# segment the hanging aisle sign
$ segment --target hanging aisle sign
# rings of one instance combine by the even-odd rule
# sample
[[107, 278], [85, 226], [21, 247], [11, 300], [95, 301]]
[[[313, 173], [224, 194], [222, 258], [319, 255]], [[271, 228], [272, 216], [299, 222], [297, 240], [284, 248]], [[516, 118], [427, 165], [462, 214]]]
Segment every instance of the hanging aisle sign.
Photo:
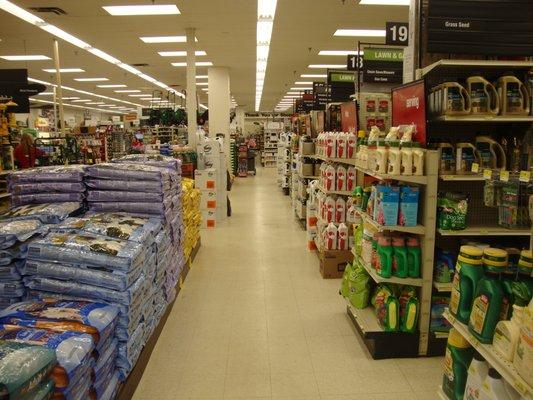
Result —
[[313, 82], [314, 107], [314, 110], [325, 110], [327, 103], [331, 102], [331, 87], [324, 82]]
[[355, 72], [337, 71], [328, 71], [328, 75], [327, 82], [331, 89], [330, 92], [331, 102], [341, 102], [350, 101], [350, 96], [355, 93], [354, 81], [355, 82]]
[[370, 83], [402, 83], [403, 79], [403, 49], [385, 48], [365, 48], [363, 59], [364, 59], [363, 66], [363, 82]]

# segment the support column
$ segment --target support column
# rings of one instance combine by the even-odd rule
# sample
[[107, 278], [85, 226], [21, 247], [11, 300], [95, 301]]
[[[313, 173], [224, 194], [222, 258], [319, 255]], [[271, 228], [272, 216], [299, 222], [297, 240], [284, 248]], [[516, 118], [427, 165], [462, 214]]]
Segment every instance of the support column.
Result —
[[186, 46], [187, 55], [186, 60], [187, 64], [186, 71], [186, 78], [187, 84], [186, 89], [187, 95], [186, 100], [186, 104], [188, 132], [188, 143], [193, 149], [196, 148], [197, 115], [197, 105], [196, 82], [196, 64], [195, 66], [196, 58], [195, 53], [196, 49], [195, 34], [195, 28], [186, 28], [186, 37], [187, 41]]
[[230, 148], [230, 138], [229, 134], [230, 128], [230, 109], [231, 105], [230, 98], [230, 87], [229, 68], [225, 67], [210, 67], [208, 70], [208, 80], [209, 94], [208, 98], [209, 110], [209, 136], [214, 138], [219, 134], [223, 134], [224, 138], [226, 164], [229, 170], [232, 170], [229, 162]]
[[56, 77], [57, 91], [56, 93], [58, 101], [59, 116], [60, 126], [60, 133], [63, 134], [65, 133], [65, 127], [64, 110], [63, 103], [62, 86], [60, 69], [59, 48], [57, 39], [54, 39], [53, 43], [54, 59], [55, 66], [56, 72]]

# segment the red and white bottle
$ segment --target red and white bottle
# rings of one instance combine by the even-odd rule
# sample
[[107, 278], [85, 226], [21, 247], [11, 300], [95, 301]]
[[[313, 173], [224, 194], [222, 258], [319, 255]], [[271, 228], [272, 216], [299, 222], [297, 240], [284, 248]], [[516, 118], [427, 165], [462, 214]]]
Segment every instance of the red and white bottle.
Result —
[[337, 249], [340, 250], [348, 250], [349, 246], [349, 230], [347, 226], [343, 223], [342, 223], [338, 225], [337, 234]]
[[355, 133], [351, 132], [347, 134], [347, 143], [346, 158], [350, 159], [354, 159], [356, 156], [357, 140], [357, 136]]
[[325, 144], [325, 156], [329, 158], [334, 158], [336, 154], [336, 134], [332, 132], [328, 132], [326, 135]]
[[346, 189], [346, 190], [352, 192], [356, 185], [356, 171], [355, 167], [351, 166], [350, 165], [347, 169]]
[[324, 220], [325, 218], [326, 222], [330, 223], [335, 221], [336, 201], [330, 196], [329, 196], [325, 199], [324, 203], [325, 211]]
[[338, 197], [336, 201], [335, 210], [335, 222], [340, 223], [344, 223], [346, 220], [346, 202], [343, 197]]
[[324, 178], [324, 183], [325, 189], [329, 191], [331, 190], [335, 190], [336, 174], [335, 166], [334, 168], [332, 165], [328, 165], [325, 169]]
[[325, 231], [326, 237], [325, 246], [327, 250], [336, 250], [337, 246], [337, 239], [338, 231], [336, 226], [332, 223], [331, 223], [326, 227]]
[[336, 157], [339, 158], [346, 158], [347, 148], [347, 135], [343, 132], [338, 132], [336, 136]]
[[335, 190], [340, 191], [346, 191], [347, 174], [347, 170], [346, 169], [343, 165], [339, 165], [336, 170], [336, 181]]

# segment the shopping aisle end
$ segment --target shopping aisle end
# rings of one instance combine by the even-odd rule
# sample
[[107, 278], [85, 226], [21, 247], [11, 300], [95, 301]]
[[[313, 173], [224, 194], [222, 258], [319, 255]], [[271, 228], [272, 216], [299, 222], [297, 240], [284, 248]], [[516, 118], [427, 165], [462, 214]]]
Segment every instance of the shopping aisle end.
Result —
[[293, 216], [288, 199], [276, 186], [275, 169], [257, 168], [257, 176], [236, 180], [230, 195], [234, 215], [220, 223], [216, 230], [202, 230], [202, 245], [160, 337], [134, 396], [134, 400], [231, 399], [373, 399], [434, 399], [436, 390], [442, 379], [442, 358], [372, 360], [347, 317], [345, 302], [338, 294], [340, 280], [323, 280], [318, 270], [316, 254], [306, 250], [306, 235]]

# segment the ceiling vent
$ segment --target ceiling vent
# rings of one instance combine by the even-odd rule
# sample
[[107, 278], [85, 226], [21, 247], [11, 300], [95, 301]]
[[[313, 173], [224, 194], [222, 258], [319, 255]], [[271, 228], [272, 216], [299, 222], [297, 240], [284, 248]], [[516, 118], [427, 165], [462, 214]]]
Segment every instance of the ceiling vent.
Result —
[[30, 7], [29, 9], [36, 12], [41, 13], [52, 13], [58, 15], [66, 15], [67, 13], [62, 9], [58, 7]]
[[150, 65], [147, 63], [133, 63], [129, 65], [132, 65], [130, 66], [137, 67], [147, 67]]

